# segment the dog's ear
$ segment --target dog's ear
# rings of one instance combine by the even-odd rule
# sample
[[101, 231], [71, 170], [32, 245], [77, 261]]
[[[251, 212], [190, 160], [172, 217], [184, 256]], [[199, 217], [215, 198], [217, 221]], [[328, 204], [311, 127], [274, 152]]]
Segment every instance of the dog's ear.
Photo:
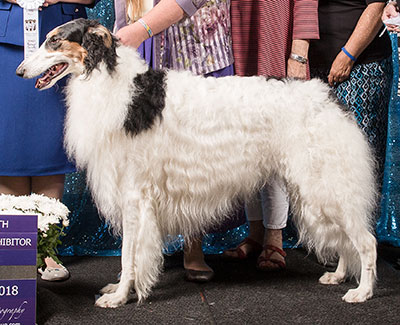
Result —
[[95, 27], [89, 27], [86, 33], [93, 34], [100, 36], [103, 40], [105, 46], [109, 48], [111, 48], [113, 41], [112, 35], [108, 29], [102, 25], [99, 25]]
[[116, 39], [112, 35], [108, 29], [98, 23], [97, 23], [90, 26], [88, 26], [82, 37], [82, 46], [87, 52], [84, 62], [87, 70], [87, 74], [93, 71], [93, 69], [97, 68], [99, 63], [103, 61], [106, 65], [108, 70], [110, 73], [115, 70], [117, 54], [116, 56]]

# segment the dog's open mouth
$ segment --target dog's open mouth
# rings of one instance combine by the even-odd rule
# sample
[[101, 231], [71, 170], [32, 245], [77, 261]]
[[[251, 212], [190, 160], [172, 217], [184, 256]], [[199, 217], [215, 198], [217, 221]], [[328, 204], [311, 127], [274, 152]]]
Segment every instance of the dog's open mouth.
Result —
[[50, 84], [51, 80], [53, 79], [65, 71], [68, 66], [68, 64], [64, 62], [63, 63], [59, 63], [54, 65], [44, 72], [42, 76], [38, 79], [37, 80], [35, 86], [36, 88], [41, 89], [45, 87]]

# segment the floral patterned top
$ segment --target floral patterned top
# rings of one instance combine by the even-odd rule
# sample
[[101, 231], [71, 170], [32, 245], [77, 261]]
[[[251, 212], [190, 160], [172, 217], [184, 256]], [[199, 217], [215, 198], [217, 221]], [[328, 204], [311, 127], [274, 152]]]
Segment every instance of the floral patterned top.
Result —
[[[200, 8], [191, 16], [186, 17], [166, 30], [156, 36], [155, 46], [156, 46], [155, 66], [179, 70], [189, 70], [198, 75], [205, 74], [225, 68], [233, 63], [230, 15], [230, 0], [218, 0], [200, 1], [192, 0], [193, 4]], [[190, 14], [183, 5], [182, 8], [186, 13]]]
[[[177, 70], [189, 70], [196, 74], [200, 75], [210, 73], [225, 68], [233, 63], [233, 58], [231, 34], [230, 11], [230, 0], [176, 0], [177, 4], [185, 11], [186, 15], [184, 18], [164, 31], [154, 36], [153, 49], [153, 66], [159, 69], [166, 68]], [[125, 4], [125, 0], [115, 0], [116, 10], [116, 31], [125, 24], [118, 23], [119, 20], [124, 20], [125, 15], [124, 11], [118, 9]], [[161, 0], [154, 0], [155, 5]]]

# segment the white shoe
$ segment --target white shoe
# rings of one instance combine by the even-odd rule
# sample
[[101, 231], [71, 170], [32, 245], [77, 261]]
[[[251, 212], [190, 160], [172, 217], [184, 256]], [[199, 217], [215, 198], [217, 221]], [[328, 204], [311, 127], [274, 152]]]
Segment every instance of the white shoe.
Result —
[[37, 270], [41, 275], [41, 279], [47, 281], [61, 281], [66, 280], [70, 277], [70, 273], [69, 272], [64, 266], [60, 265], [56, 268], [52, 267], [48, 267], [43, 271], [41, 268]]

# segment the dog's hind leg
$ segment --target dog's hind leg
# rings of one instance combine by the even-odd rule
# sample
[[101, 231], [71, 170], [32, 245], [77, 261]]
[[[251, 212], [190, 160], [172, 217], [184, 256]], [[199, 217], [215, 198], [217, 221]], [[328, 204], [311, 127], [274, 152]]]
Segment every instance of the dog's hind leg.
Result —
[[335, 272], [326, 272], [321, 278], [320, 276], [319, 282], [322, 284], [339, 284], [345, 281], [346, 277], [347, 265], [345, 258], [342, 256], [340, 256], [337, 268], [336, 268]]
[[358, 302], [363, 302], [372, 297], [376, 276], [376, 261], [377, 257], [376, 248], [376, 238], [366, 229], [357, 229], [356, 231], [352, 230], [351, 233], [347, 232], [347, 234], [358, 253], [361, 261], [361, 275], [359, 285], [356, 289], [351, 289], [344, 295], [342, 299], [347, 302], [353, 303]]

